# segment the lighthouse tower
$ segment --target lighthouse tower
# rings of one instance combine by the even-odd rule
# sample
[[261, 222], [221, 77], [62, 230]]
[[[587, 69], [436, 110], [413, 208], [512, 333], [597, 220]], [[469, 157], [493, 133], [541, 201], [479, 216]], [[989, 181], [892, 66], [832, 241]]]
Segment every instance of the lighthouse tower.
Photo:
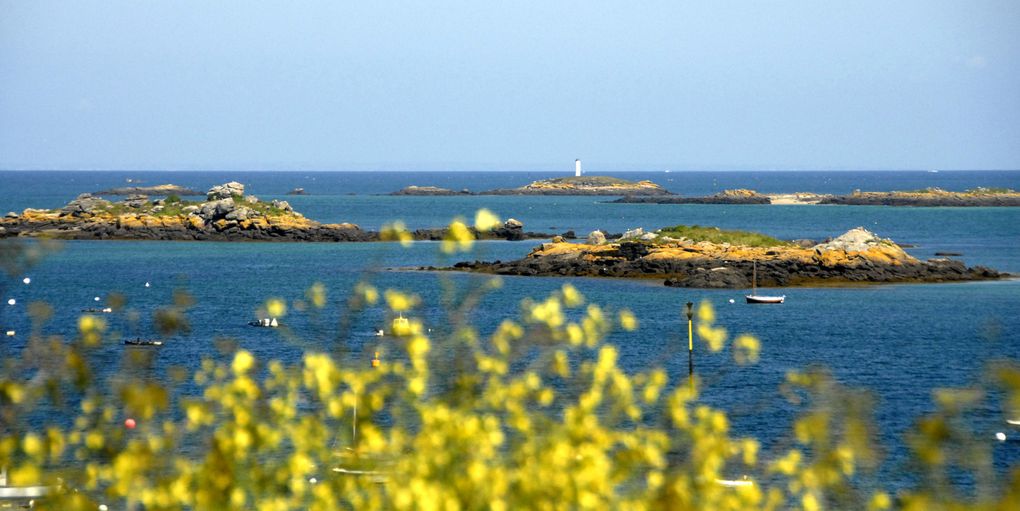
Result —
[[579, 159], [575, 159], [575, 177], [580, 177], [581, 175], [581, 160]]

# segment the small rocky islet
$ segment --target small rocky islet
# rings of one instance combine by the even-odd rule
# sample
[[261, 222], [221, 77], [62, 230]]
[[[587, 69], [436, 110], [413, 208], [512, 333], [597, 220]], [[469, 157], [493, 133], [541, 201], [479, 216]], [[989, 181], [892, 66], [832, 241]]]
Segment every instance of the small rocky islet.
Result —
[[570, 176], [572, 177], [554, 178], [535, 181], [527, 185], [515, 188], [497, 189], [479, 192], [475, 192], [465, 189], [459, 191], [433, 186], [409, 186], [388, 195], [398, 196], [439, 196], [462, 195], [570, 195], [593, 196], [617, 196], [621, 195], [638, 196], [659, 196], [672, 195], [669, 191], [657, 184], [647, 180], [633, 181], [607, 176]]
[[[362, 230], [359, 226], [349, 223], [323, 224], [307, 218], [293, 209], [287, 201], [263, 201], [253, 195], [245, 195], [245, 186], [234, 181], [209, 188], [205, 201], [185, 201], [174, 195], [154, 200], [143, 194], [130, 195], [119, 201], [111, 201], [89, 193], [82, 194], [61, 208], [49, 210], [28, 208], [20, 214], [9, 212], [0, 221], [0, 237], [46, 237], [58, 239], [79, 239], [241, 241], [278, 241], [355, 242], [382, 241], [380, 232]], [[477, 239], [548, 239], [555, 234], [527, 232], [521, 222], [510, 218], [501, 226], [486, 232], [472, 231]], [[409, 234], [416, 240], [441, 240], [446, 234], [445, 228], [417, 229]], [[561, 235], [572, 239], [573, 233], [569, 231]]]
[[[663, 279], [665, 286], [704, 288], [749, 288], [756, 267], [759, 286], [773, 287], [883, 283], [945, 282], [998, 279], [1012, 276], [984, 267], [967, 267], [960, 261], [944, 258], [922, 261], [908, 254], [892, 240], [881, 238], [861, 226], [823, 243], [778, 241], [763, 235], [707, 228], [678, 226], [650, 233], [639, 230], [628, 231], [621, 240], [607, 242], [602, 232], [594, 231], [584, 243], [570, 243], [560, 239], [538, 246], [522, 259], [504, 262], [462, 262], [449, 269], [505, 275], [646, 278]], [[682, 235], [674, 237], [677, 233], [692, 234], [691, 238]], [[719, 240], [732, 238], [733, 242]]]
[[608, 202], [617, 203], [662, 204], [768, 204], [787, 205], [810, 204], [835, 205], [870, 205], [917, 207], [1020, 207], [1020, 192], [1010, 189], [1000, 189], [978, 188], [961, 192], [949, 191], [938, 188], [928, 188], [924, 190], [880, 192], [863, 192], [855, 189], [851, 194], [844, 195], [822, 194], [807, 192], [784, 194], [763, 194], [753, 190], [744, 189], [726, 190], [709, 196], [697, 197], [685, 197], [677, 195], [650, 197], [626, 196]]

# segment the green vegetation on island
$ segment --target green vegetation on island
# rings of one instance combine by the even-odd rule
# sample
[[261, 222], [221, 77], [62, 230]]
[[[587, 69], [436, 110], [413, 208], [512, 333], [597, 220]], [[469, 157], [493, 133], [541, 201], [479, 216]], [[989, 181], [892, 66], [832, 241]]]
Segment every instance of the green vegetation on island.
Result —
[[771, 247], [788, 246], [792, 244], [764, 234], [754, 232], [737, 230], [723, 230], [717, 227], [705, 227], [696, 225], [690, 226], [682, 225], [661, 228], [657, 232], [659, 240], [674, 241], [678, 239], [686, 238], [694, 242], [707, 242], [717, 244], [728, 243], [732, 245], [754, 247]]

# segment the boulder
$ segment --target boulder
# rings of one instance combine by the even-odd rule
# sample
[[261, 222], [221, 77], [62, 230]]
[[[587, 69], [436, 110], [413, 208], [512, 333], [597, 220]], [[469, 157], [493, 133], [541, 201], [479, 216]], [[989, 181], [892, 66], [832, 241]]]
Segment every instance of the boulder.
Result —
[[18, 218], [18, 214], [12, 211], [10, 212], [8, 212], [5, 216], [5, 218]]
[[273, 200], [271, 203], [272, 207], [282, 210], [286, 212], [293, 212], [293, 208], [291, 206], [287, 201]]
[[243, 206], [239, 206], [232, 210], [224, 216], [225, 219], [230, 220], [235, 220], [240, 221], [247, 220], [255, 216], [255, 212], [251, 209]]
[[880, 238], [876, 235], [863, 227], [858, 227], [848, 231], [842, 235], [828, 242], [815, 245], [815, 249], [820, 251], [837, 250], [842, 250], [848, 252], [863, 252], [875, 246], [884, 244], [896, 246], [891, 240]]
[[197, 213], [200, 209], [200, 207], [196, 205], [190, 205], [185, 207], [181, 210], [186, 214]]
[[140, 208], [144, 206], [148, 201], [149, 197], [143, 194], [133, 194], [135, 195], [130, 195], [125, 199], [123, 200], [123, 204], [128, 207], [135, 208]]
[[644, 241], [653, 241], [658, 237], [656, 233], [646, 233], [642, 235], [638, 238]]
[[621, 238], [622, 239], [638, 238], [645, 234], [644, 229], [639, 227], [634, 229], [625, 231]]
[[90, 215], [96, 213], [98, 209], [106, 208], [112, 205], [111, 202], [94, 196], [89, 193], [83, 193], [70, 202], [61, 209], [62, 213], [75, 216]]
[[513, 218], [510, 218], [505, 222], [504, 227], [508, 229], [523, 229], [523, 223]]
[[250, 196], [245, 196], [244, 199], [247, 203], [251, 204], [255, 204], [259, 203], [259, 198], [253, 195], [248, 195]]
[[227, 198], [219, 200], [207, 202], [202, 204], [199, 211], [199, 215], [204, 219], [208, 221], [212, 221], [224, 218], [228, 214], [235, 209], [235, 204], [232, 198]]
[[244, 196], [244, 185], [235, 181], [234, 181], [215, 186], [209, 189], [207, 193], [207, 200], [212, 201], [230, 198], [234, 196]]
[[600, 245], [606, 243], [606, 238], [605, 234], [598, 230], [595, 230], [590, 233], [587, 238], [587, 244], [592, 245]]

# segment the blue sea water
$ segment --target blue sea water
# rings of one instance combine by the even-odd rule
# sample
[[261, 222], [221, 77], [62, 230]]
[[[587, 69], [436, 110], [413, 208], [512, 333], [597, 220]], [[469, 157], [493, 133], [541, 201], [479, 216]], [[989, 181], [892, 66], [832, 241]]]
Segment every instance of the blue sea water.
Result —
[[[733, 433], [765, 439], [765, 458], [791, 443], [788, 433], [794, 412], [776, 392], [787, 371], [818, 363], [828, 367], [840, 382], [869, 390], [875, 397], [880, 442], [890, 458], [885, 478], [894, 486], [905, 483], [898, 470], [908, 459], [903, 436], [919, 416], [932, 410], [933, 389], [982, 383], [990, 361], [1020, 359], [1020, 281], [775, 290], [788, 298], [782, 306], [749, 306], [741, 303], [743, 290], [693, 290], [664, 288], [659, 281], [514, 277], [484, 299], [473, 318], [484, 334], [492, 331], [502, 318], [517, 316], [522, 298], [543, 296], [569, 281], [593, 302], [634, 311], [641, 323], [638, 331], [614, 333], [611, 340], [621, 348], [621, 364], [631, 370], [662, 364], [675, 382], [685, 380], [688, 360], [680, 309], [686, 301], [711, 300], [718, 312], [718, 322], [732, 333], [752, 332], [763, 340], [760, 363], [738, 368], [724, 354], [710, 354], [700, 344], [695, 355], [698, 374], [707, 381], [702, 400], [731, 412]], [[353, 319], [351, 330], [338, 336], [336, 325], [351, 288], [362, 279], [419, 293], [424, 305], [418, 313], [438, 334], [447, 323], [438, 279], [449, 279], [465, 290], [489, 278], [484, 276], [393, 270], [417, 265], [444, 265], [460, 259], [509, 259], [523, 257], [537, 242], [478, 242], [474, 253], [443, 259], [436, 243], [416, 243], [408, 249], [392, 243], [344, 244], [69, 241], [28, 272], [29, 286], [17, 274], [0, 283], [0, 324], [20, 334], [0, 341], [0, 357], [20, 352], [29, 328], [26, 305], [41, 299], [56, 309], [46, 332], [72, 336], [79, 311], [118, 291], [138, 317], [123, 312], [108, 317], [112, 327], [128, 336], [153, 336], [152, 311], [171, 302], [174, 289], [187, 289], [198, 303], [188, 311], [191, 333], [177, 335], [159, 352], [152, 378], [166, 377], [159, 368], [180, 364], [193, 369], [202, 356], [216, 356], [215, 339], [230, 336], [261, 357], [297, 361], [305, 349], [328, 350], [361, 364], [380, 343], [371, 333], [386, 321], [381, 310], [371, 308]], [[755, 230], [783, 238], [821, 239], [860, 225], [899, 242], [912, 244], [911, 253], [924, 259], [939, 251], [962, 252], [964, 262], [1020, 273], [1020, 208], [929, 208], [608, 204], [590, 197], [393, 197], [378, 195], [412, 184], [479, 190], [520, 185], [552, 174], [521, 173], [89, 172], [0, 172], [0, 211], [59, 206], [81, 192], [123, 185], [128, 177], [150, 184], [174, 183], [199, 189], [236, 179], [261, 198], [284, 198], [311, 218], [327, 222], [350, 221], [372, 229], [399, 218], [412, 227], [439, 227], [458, 215], [470, 217], [480, 206], [523, 221], [528, 230], [552, 232], [650, 228], [683, 223]], [[739, 187], [777, 193], [803, 191], [844, 193], [856, 188], [871, 190], [913, 189], [934, 186], [955, 190], [984, 186], [1020, 188], [1020, 172], [688, 172], [627, 174], [633, 179], [650, 179], [688, 196]], [[297, 301], [315, 281], [328, 286], [332, 313], [320, 315], [291, 310], [286, 322], [305, 342], [283, 339], [276, 330], [251, 328], [246, 323], [268, 296]], [[1009, 430], [999, 404], [992, 402], [977, 411], [978, 434], [993, 444], [995, 431], [1006, 431], [1015, 441], [994, 444], [999, 466], [1020, 461], [1020, 430]], [[102, 353], [105, 371], [115, 373], [125, 350], [110, 344]], [[284, 196], [294, 187], [305, 187], [308, 196]]]

